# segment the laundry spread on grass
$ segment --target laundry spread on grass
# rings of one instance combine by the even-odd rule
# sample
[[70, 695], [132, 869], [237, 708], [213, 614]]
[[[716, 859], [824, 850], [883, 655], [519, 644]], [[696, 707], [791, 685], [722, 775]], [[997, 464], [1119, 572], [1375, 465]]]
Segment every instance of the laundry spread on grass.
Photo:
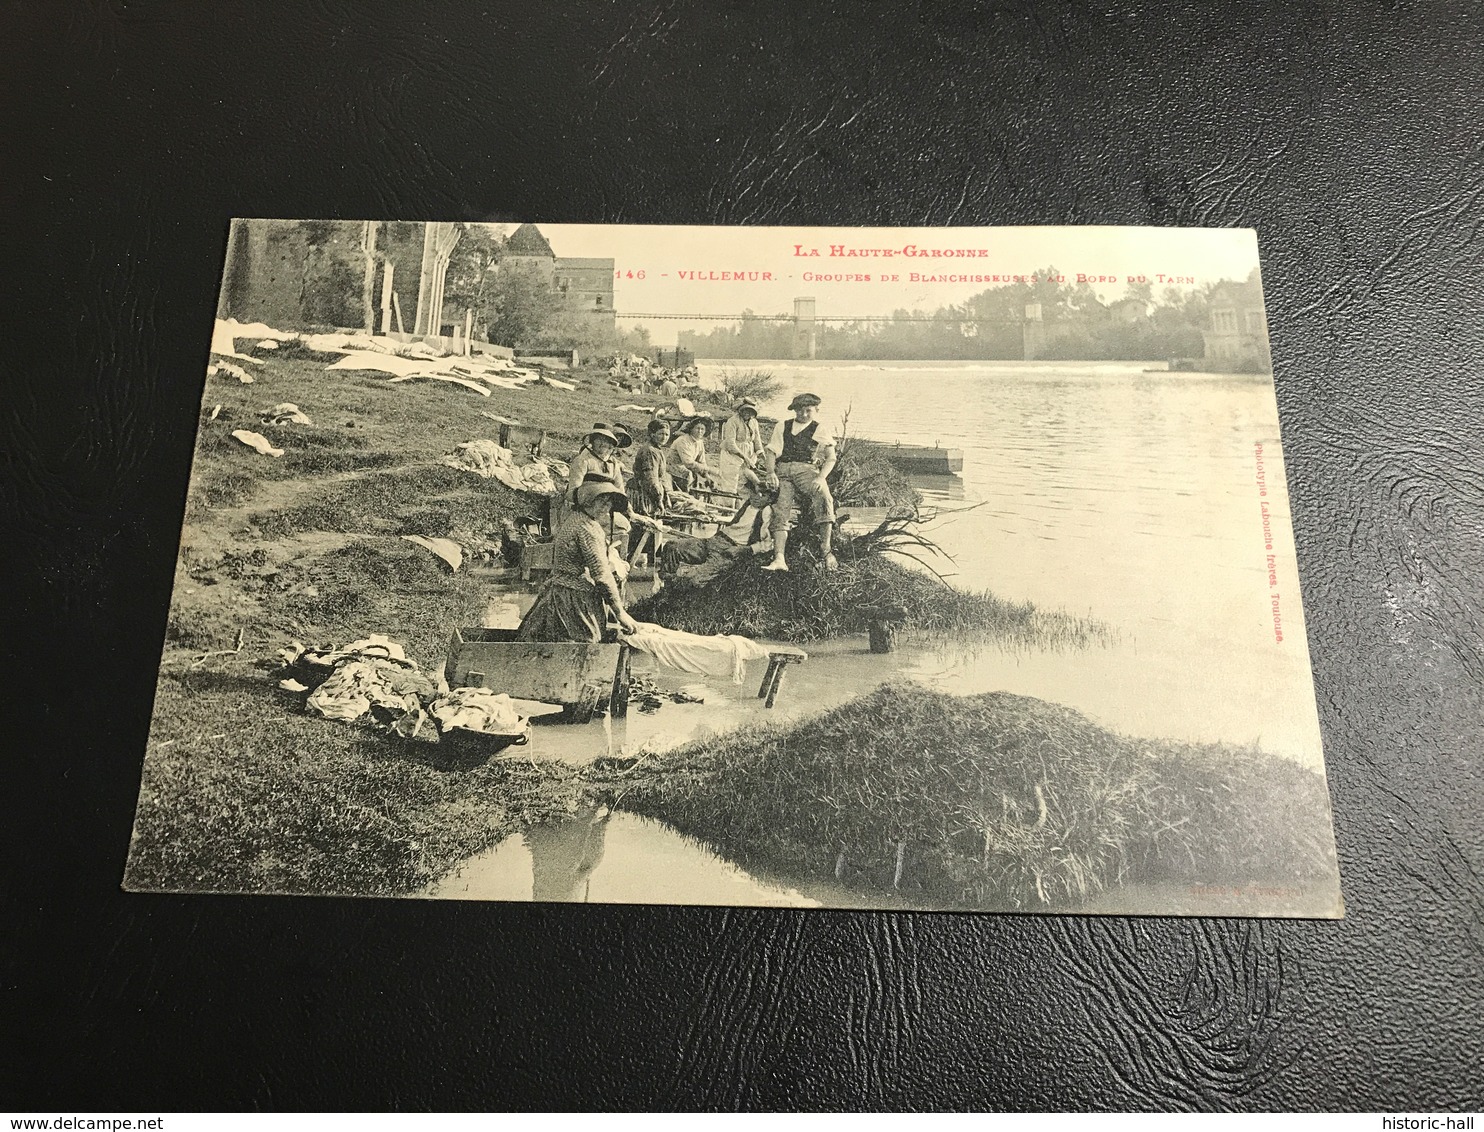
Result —
[[514, 454], [491, 439], [482, 438], [458, 444], [452, 453], [444, 456], [441, 462], [449, 466], [472, 472], [486, 478], [498, 478], [501, 469], [514, 470]]
[[496, 479], [513, 490], [548, 496], [555, 494], [565, 482], [569, 472], [568, 463], [551, 457], [535, 457], [525, 464], [517, 466], [512, 451], [487, 438], [482, 438], [461, 443], [441, 460], [443, 464], [487, 478]]
[[[250, 348], [275, 351], [290, 343], [319, 354], [341, 354], [326, 370], [388, 373], [394, 382], [426, 378], [459, 385], [488, 397], [492, 387], [514, 390], [535, 383], [566, 391], [575, 391], [575, 384], [544, 375], [537, 369], [518, 365], [511, 359], [490, 354], [452, 353], [428, 342], [361, 332], [296, 333], [278, 330], [262, 322], [245, 323], [219, 318], [214, 324], [211, 352], [214, 357], [212, 372], [226, 371], [237, 375], [244, 371], [221, 358], [261, 365], [264, 359], [239, 351], [239, 341], [250, 343]], [[250, 375], [238, 378], [250, 382]]]
[[519, 711], [509, 695], [482, 688], [460, 688], [439, 696], [430, 706], [429, 713], [436, 722], [442, 734], [456, 728], [486, 734], [516, 734], [525, 730], [528, 721]]
[[262, 414], [263, 423], [275, 425], [296, 424], [307, 426], [312, 426], [313, 422], [311, 418], [299, 408], [297, 404], [285, 402], [274, 405]]
[[418, 535], [402, 535], [404, 540], [429, 550], [450, 566], [455, 573], [459, 570], [463, 562], [463, 550], [459, 543], [449, 538], [434, 538]]
[[284, 449], [276, 447], [262, 434], [253, 431], [240, 429], [232, 431], [231, 435], [238, 440], [263, 455], [274, 457], [283, 457]]
[[279, 652], [285, 666], [278, 686], [287, 692], [307, 691], [305, 710], [325, 718], [353, 722], [375, 711], [383, 722], [394, 722], [407, 715], [420, 716], [424, 702], [438, 693], [437, 683], [408, 658], [400, 644], [380, 634], [353, 641], [342, 648], [324, 651], [305, 648], [297, 642]]
[[[231, 363], [218, 361], [211, 363], [208, 367], [208, 376], [213, 376], [224, 373], [237, 378], [241, 384], [252, 384], [255, 380], [254, 376], [238, 366]], [[255, 361], [258, 359], [245, 359]]]

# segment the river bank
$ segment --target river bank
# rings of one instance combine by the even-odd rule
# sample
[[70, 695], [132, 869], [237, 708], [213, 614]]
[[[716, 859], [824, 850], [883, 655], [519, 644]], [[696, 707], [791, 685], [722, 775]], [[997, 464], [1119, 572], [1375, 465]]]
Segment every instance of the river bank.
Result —
[[611, 805], [663, 822], [753, 872], [787, 877], [801, 885], [824, 882], [922, 907], [1032, 911], [1069, 910], [1123, 888], [1168, 885], [1195, 889], [1264, 887], [1297, 895], [1334, 874], [1335, 860], [1327, 834], [1328, 796], [1322, 775], [1257, 749], [1140, 739], [1113, 733], [1065, 706], [999, 692], [952, 696], [918, 683], [890, 683], [807, 719], [750, 728], [675, 748], [636, 768], [612, 786]]
[[[482, 396], [442, 382], [388, 383], [382, 374], [325, 371], [325, 359], [293, 351], [261, 352], [248, 384], [225, 372], [209, 377], [126, 882], [132, 889], [406, 895], [513, 833], [578, 812], [606, 789], [591, 774], [552, 760], [508, 759], [470, 770], [448, 766], [429, 742], [392, 740], [381, 729], [306, 717], [299, 699], [279, 691], [270, 677], [279, 650], [292, 644], [338, 645], [376, 631], [390, 635], [428, 672], [441, 665], [449, 635], [455, 626], [476, 624], [490, 594], [486, 558], [497, 559], [501, 529], [529, 510], [529, 496], [439, 463], [457, 444], [495, 432], [494, 413], [547, 430], [549, 453], [567, 455], [597, 419], [641, 429], [648, 414], [616, 407], [626, 401], [597, 366], [561, 373], [573, 389], [538, 384]], [[468, 548], [466, 567], [456, 573], [402, 536], [455, 537]], [[296, 405], [313, 424], [264, 424], [264, 413], [285, 401]], [[260, 432], [283, 456], [265, 456], [230, 436], [237, 428]], [[1020, 634], [1035, 611], [1005, 603]]]
[[[484, 544], [528, 508], [523, 494], [438, 462], [458, 444], [498, 428], [485, 412], [515, 418], [547, 430], [553, 450], [576, 449], [580, 433], [598, 418], [643, 423], [643, 414], [613, 412], [620, 401], [598, 370], [563, 374], [576, 390], [539, 385], [482, 396], [438, 381], [391, 385], [382, 374], [325, 371], [326, 358], [256, 351], [263, 362], [249, 366], [251, 384], [225, 373], [209, 375], [126, 880], [129, 887], [174, 891], [401, 894], [412, 890], [505, 835], [575, 806], [581, 793], [562, 764], [502, 763], [466, 771], [446, 770], [431, 744], [395, 742], [379, 729], [311, 718], [269, 678], [281, 649], [296, 641], [333, 646], [379, 631], [394, 636], [428, 672], [440, 665], [452, 627], [477, 623], [490, 594], [476, 553], [459, 573], [401, 536], [466, 537], [471, 548]], [[297, 405], [313, 424], [263, 424], [265, 411], [285, 401]], [[258, 431], [284, 454], [263, 456], [230, 436], [236, 428]]]

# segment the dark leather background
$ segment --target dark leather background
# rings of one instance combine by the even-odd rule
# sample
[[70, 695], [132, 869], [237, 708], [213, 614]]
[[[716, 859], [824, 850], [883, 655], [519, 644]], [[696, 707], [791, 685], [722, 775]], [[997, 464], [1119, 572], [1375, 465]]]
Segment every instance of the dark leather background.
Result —
[[[1234, 1107], [1479, 1108], [1484, 1101], [1484, 831], [1480, 730], [1484, 648], [1484, 138], [1482, 9], [1470, 0], [1283, 3], [978, 0], [779, 5], [663, 0], [551, 4], [6, 0], [0, 10], [0, 374], [6, 563], [3, 955], [0, 959], [1, 1107], [41, 1109], [664, 1107]], [[232, 215], [763, 224], [1127, 224], [1256, 226], [1261, 240], [1294, 515], [1349, 916], [1341, 923], [1035, 918], [124, 895], [120, 892], [228, 218]]]

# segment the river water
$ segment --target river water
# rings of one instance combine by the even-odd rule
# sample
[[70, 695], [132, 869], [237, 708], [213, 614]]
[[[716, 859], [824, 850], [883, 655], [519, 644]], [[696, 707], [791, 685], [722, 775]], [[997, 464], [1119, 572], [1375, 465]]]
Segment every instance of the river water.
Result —
[[[953, 584], [1098, 620], [1112, 630], [1110, 638], [1087, 649], [1035, 652], [910, 646], [885, 657], [869, 654], [864, 637], [813, 645], [807, 663], [791, 668], [771, 719], [816, 713], [892, 679], [909, 677], [959, 695], [999, 689], [1066, 704], [1108, 728], [1142, 737], [1255, 745], [1323, 771], [1272, 383], [1267, 377], [1145, 372], [1139, 363], [847, 363], [818, 361], [730, 363], [771, 369], [787, 383], [784, 394], [764, 411], [781, 418], [790, 395], [808, 390], [822, 397], [821, 419], [834, 429], [848, 410], [852, 436], [963, 449], [962, 479], [924, 479], [918, 484], [940, 515], [930, 534], [952, 556]], [[850, 903], [841, 893], [812, 890], [806, 882], [760, 881], [657, 824], [616, 814], [604, 820], [609, 852], [585, 872], [582, 891], [536, 898], [763, 904]], [[582, 727], [539, 727], [522, 755], [587, 761], [600, 755], [655, 750], [746, 724], [766, 711], [756, 697], [759, 662], [742, 686], [709, 680], [705, 705], [665, 705], [659, 712]], [[516, 838], [472, 860], [429, 894], [530, 899], [542, 890], [527, 839]], [[676, 688], [696, 679], [652, 670], [658, 683]], [[715, 381], [720, 366], [707, 363], [702, 380]]]
[[[932, 536], [956, 558], [954, 584], [1098, 619], [1117, 631], [1114, 647], [1008, 658], [988, 653], [972, 664], [953, 664], [951, 691], [1007, 690], [1068, 704], [1113, 729], [1141, 736], [1259, 745], [1320, 770], [1322, 759], [1271, 378], [1144, 372], [1141, 363], [743, 363], [772, 369], [788, 386], [771, 410], [779, 417], [793, 392], [817, 392], [824, 422], [835, 426], [849, 409], [849, 433], [874, 439], [959, 448], [964, 451], [963, 499], [928, 493], [944, 516]], [[1273, 625], [1276, 597], [1282, 640]]]

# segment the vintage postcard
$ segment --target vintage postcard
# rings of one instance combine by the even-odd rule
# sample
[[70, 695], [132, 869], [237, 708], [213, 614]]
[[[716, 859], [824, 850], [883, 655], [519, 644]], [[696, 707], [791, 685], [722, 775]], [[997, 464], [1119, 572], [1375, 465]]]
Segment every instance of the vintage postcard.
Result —
[[1342, 904], [1291, 524], [1256, 239], [1252, 231], [1142, 228], [816, 229], [239, 219], [230, 232], [126, 886], [129, 890], [1065, 913], [1340, 917]]

